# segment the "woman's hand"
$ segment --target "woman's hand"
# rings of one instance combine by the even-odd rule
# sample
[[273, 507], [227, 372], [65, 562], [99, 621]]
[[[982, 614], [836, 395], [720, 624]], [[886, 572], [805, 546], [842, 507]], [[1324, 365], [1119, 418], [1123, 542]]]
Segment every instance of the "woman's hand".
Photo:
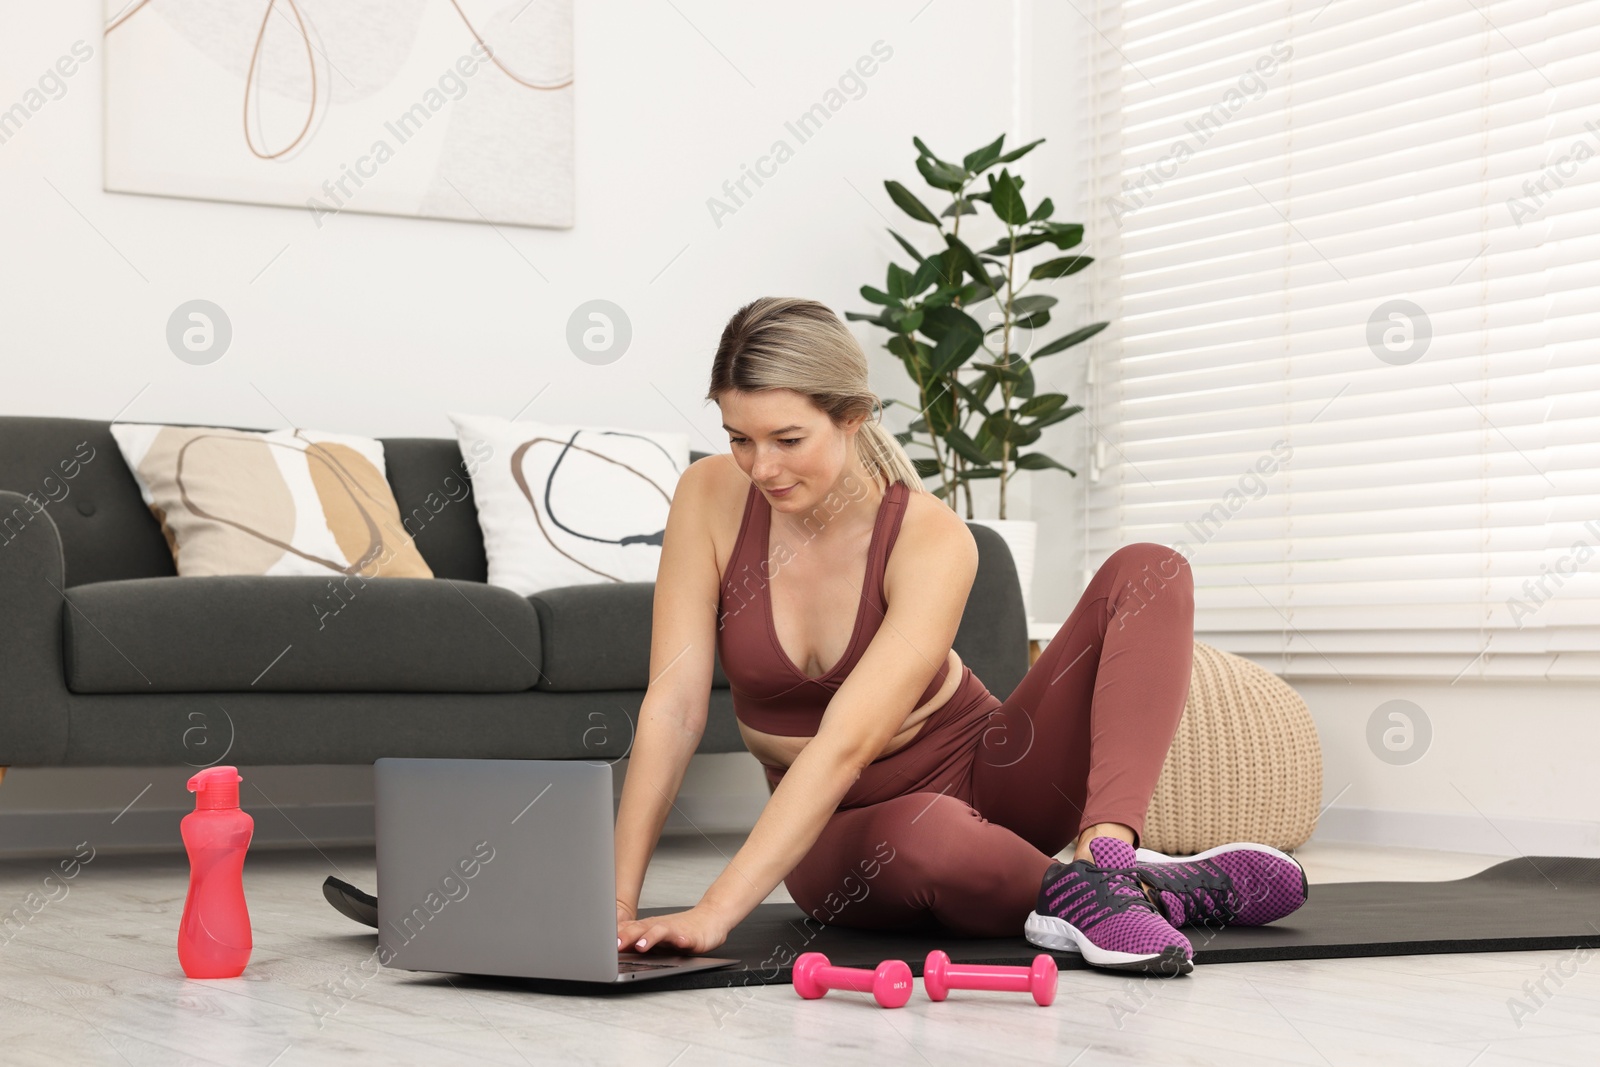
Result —
[[710, 952], [723, 944], [732, 925], [719, 914], [701, 905], [686, 911], [624, 921], [619, 910], [618, 935], [620, 951], [643, 953], [660, 945], [680, 954], [701, 955]]

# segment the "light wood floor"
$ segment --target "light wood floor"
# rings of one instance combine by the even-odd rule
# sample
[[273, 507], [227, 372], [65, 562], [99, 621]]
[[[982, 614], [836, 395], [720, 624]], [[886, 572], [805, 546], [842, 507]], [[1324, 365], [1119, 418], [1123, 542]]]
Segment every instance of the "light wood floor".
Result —
[[[320, 897], [320, 882], [330, 872], [370, 890], [375, 881], [371, 849], [252, 852], [245, 873], [256, 948], [244, 975], [227, 981], [187, 981], [176, 963], [175, 937], [187, 882], [183, 856], [99, 856], [0, 947], [0, 1061], [6, 1064], [257, 1065], [628, 1063], [630, 1067], [759, 1062], [824, 1065], [1016, 1063], [1307, 1064], [1340, 1067], [1350, 1064], [1594, 1064], [1600, 1054], [1600, 952], [1509, 953], [1203, 966], [1183, 980], [1143, 981], [1093, 972], [1063, 971], [1055, 1005], [1040, 1009], [1024, 996], [962, 992], [937, 1005], [918, 991], [907, 1008], [885, 1012], [853, 993], [805, 1003], [786, 984], [742, 991], [641, 993], [606, 998], [542, 995], [388, 970], [363, 980], [361, 965], [375, 950], [375, 934], [336, 914]], [[1454, 878], [1492, 864], [1487, 857], [1311, 845], [1301, 854], [1314, 880]], [[695, 900], [738, 841], [671, 838], [652, 867], [642, 903], [670, 906]], [[9, 909], [39, 887], [54, 863], [43, 859], [0, 862], [0, 898]], [[1550, 995], [1531, 1001], [1523, 984], [1542, 980]], [[347, 979], [343, 1000], [326, 987]], [[1513, 1017], [1513, 997], [1532, 1013]]]

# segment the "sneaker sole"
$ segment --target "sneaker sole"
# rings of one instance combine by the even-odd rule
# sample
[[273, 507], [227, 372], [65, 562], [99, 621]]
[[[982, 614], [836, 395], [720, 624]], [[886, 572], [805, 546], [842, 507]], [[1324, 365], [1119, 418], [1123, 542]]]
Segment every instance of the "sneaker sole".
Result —
[[1032, 912], [1026, 921], [1024, 934], [1027, 941], [1036, 946], [1058, 951], [1078, 953], [1091, 965], [1104, 969], [1147, 973], [1171, 977], [1191, 973], [1194, 965], [1179, 946], [1168, 946], [1156, 954], [1141, 954], [1105, 949], [1096, 945], [1073, 925], [1059, 918]]
[[1305, 869], [1296, 858], [1278, 849], [1258, 843], [1239, 842], [1220, 845], [1191, 856], [1170, 856], [1150, 849], [1140, 848], [1136, 850], [1136, 863], [1179, 863], [1194, 862], [1237, 851], [1251, 851], [1266, 854], [1293, 864], [1300, 874], [1302, 906], [1309, 897], [1309, 884]]

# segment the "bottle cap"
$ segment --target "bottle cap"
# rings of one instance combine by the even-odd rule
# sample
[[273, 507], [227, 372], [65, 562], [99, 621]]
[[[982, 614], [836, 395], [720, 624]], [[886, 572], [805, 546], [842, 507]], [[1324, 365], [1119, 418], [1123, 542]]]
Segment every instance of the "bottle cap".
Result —
[[239, 783], [242, 779], [235, 766], [217, 766], [202, 770], [187, 781], [187, 788], [196, 794], [196, 810], [239, 808]]

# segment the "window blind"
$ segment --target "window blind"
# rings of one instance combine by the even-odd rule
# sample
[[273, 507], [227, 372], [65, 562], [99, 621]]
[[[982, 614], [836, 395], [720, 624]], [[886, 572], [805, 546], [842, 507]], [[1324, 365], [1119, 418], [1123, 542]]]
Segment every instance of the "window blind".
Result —
[[1084, 132], [1097, 316], [1112, 321], [1093, 353], [1084, 563], [1091, 569], [1122, 544], [1151, 540], [1183, 549], [1196, 579], [1196, 637], [1293, 677], [1600, 678], [1600, 3], [1362, 0], [1298, 2], [1107, 0], [1084, 12], [1091, 60]]

